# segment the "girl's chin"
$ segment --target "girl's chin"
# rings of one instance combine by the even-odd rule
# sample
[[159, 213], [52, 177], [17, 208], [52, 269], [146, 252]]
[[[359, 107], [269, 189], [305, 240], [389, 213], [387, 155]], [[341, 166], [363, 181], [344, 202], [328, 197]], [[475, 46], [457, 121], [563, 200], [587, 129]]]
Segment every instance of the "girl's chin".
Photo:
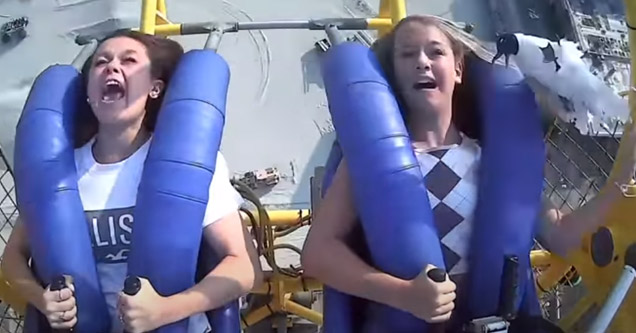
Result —
[[96, 117], [101, 124], [115, 124], [123, 122], [128, 118], [125, 114], [127, 109], [121, 106], [117, 108], [111, 108], [101, 107], [93, 111]]
[[440, 94], [435, 94], [432, 93], [428, 94], [421, 94], [415, 98], [411, 98], [411, 103], [409, 103], [413, 109], [437, 109], [444, 105], [444, 100]]

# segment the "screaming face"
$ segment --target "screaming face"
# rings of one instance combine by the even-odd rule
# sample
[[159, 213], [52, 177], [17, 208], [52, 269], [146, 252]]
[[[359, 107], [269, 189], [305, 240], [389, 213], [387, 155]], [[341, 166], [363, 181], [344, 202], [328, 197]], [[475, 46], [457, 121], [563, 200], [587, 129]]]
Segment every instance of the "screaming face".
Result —
[[418, 110], [428, 110], [434, 112], [441, 112], [446, 109], [450, 110], [454, 88], [456, 84], [461, 82], [462, 65], [459, 59], [455, 59], [450, 40], [441, 30], [434, 26], [412, 21], [401, 26], [396, 33], [393, 55], [395, 76], [398, 89], [409, 109]]
[[141, 123], [145, 114], [145, 107], [147, 100], [150, 96], [156, 97], [158, 92], [163, 88], [163, 82], [159, 80], [153, 80], [151, 73], [151, 64], [145, 46], [132, 38], [124, 37], [116, 37], [103, 42], [93, 56], [89, 74], [87, 90], [89, 102], [93, 112], [101, 125], [110, 124], [110, 125], [119, 124], [128, 125], [132, 123]]
[[112, 78], [107, 80], [102, 90], [102, 95], [101, 102], [106, 104], [110, 104], [115, 102], [124, 98], [126, 91], [123, 82], [118, 81], [117, 79]]

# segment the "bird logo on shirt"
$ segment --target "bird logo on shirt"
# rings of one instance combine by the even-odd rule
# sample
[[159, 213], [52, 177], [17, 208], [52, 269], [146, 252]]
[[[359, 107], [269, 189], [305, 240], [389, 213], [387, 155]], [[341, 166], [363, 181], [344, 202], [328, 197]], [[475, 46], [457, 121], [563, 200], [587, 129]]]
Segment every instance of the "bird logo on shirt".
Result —
[[106, 255], [105, 258], [110, 260], [114, 262], [115, 261], [117, 261], [126, 260], [128, 257], [127, 253], [130, 251], [127, 249], [121, 249], [116, 255], [110, 254]]

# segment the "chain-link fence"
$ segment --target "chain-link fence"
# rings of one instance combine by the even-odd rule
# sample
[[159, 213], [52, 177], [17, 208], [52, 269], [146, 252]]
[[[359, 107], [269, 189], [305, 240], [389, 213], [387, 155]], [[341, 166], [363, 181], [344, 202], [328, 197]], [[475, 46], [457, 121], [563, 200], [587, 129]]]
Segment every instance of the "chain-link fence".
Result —
[[[10, 165], [6, 157], [4, 150], [0, 146], [0, 236], [0, 251], [4, 252], [5, 247], [18, 217], [18, 212], [16, 204], [15, 190], [13, 173]], [[0, 304], [0, 333], [13, 333], [22, 332], [22, 323], [21, 319], [13, 309], [4, 302]], [[3, 259], [0, 256], [0, 261]]]
[[[547, 158], [545, 169], [544, 188], [545, 195], [564, 213], [568, 213], [583, 205], [598, 193], [609, 177], [620, 142], [620, 134], [615, 130], [610, 133], [606, 131], [595, 136], [582, 135], [573, 125], [556, 120], [546, 136]], [[544, 294], [542, 300], [546, 316], [554, 321], [560, 320], [585, 294], [586, 290], [577, 273], [568, 275], [569, 279], [563, 279], [561, 284]]]
[[560, 121], [556, 121], [547, 136], [548, 156], [545, 171], [545, 194], [565, 213], [570, 212], [583, 204], [596, 194], [606, 181], [611, 170], [618, 147], [620, 138], [614, 133], [607, 133], [601, 136], [593, 136], [581, 135], [573, 125], [564, 123]]

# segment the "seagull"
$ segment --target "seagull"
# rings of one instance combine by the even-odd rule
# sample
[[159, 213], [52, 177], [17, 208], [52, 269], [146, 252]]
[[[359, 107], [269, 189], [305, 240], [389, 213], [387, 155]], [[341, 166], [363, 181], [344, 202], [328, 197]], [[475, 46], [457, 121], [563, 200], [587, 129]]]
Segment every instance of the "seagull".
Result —
[[576, 120], [578, 130], [585, 134], [589, 134], [594, 129], [594, 122], [598, 121], [600, 126], [608, 131], [617, 120], [626, 121], [629, 116], [629, 110], [627, 100], [621, 97], [598, 77], [590, 71], [590, 67], [583, 59], [584, 55], [576, 43], [562, 39], [555, 42], [544, 38], [520, 33], [507, 33], [499, 36], [496, 44], [497, 52], [492, 61], [493, 63], [504, 55], [507, 67], [511, 57], [524, 76], [533, 78], [554, 93], [571, 102], [572, 108], [560, 116], [569, 121]]

